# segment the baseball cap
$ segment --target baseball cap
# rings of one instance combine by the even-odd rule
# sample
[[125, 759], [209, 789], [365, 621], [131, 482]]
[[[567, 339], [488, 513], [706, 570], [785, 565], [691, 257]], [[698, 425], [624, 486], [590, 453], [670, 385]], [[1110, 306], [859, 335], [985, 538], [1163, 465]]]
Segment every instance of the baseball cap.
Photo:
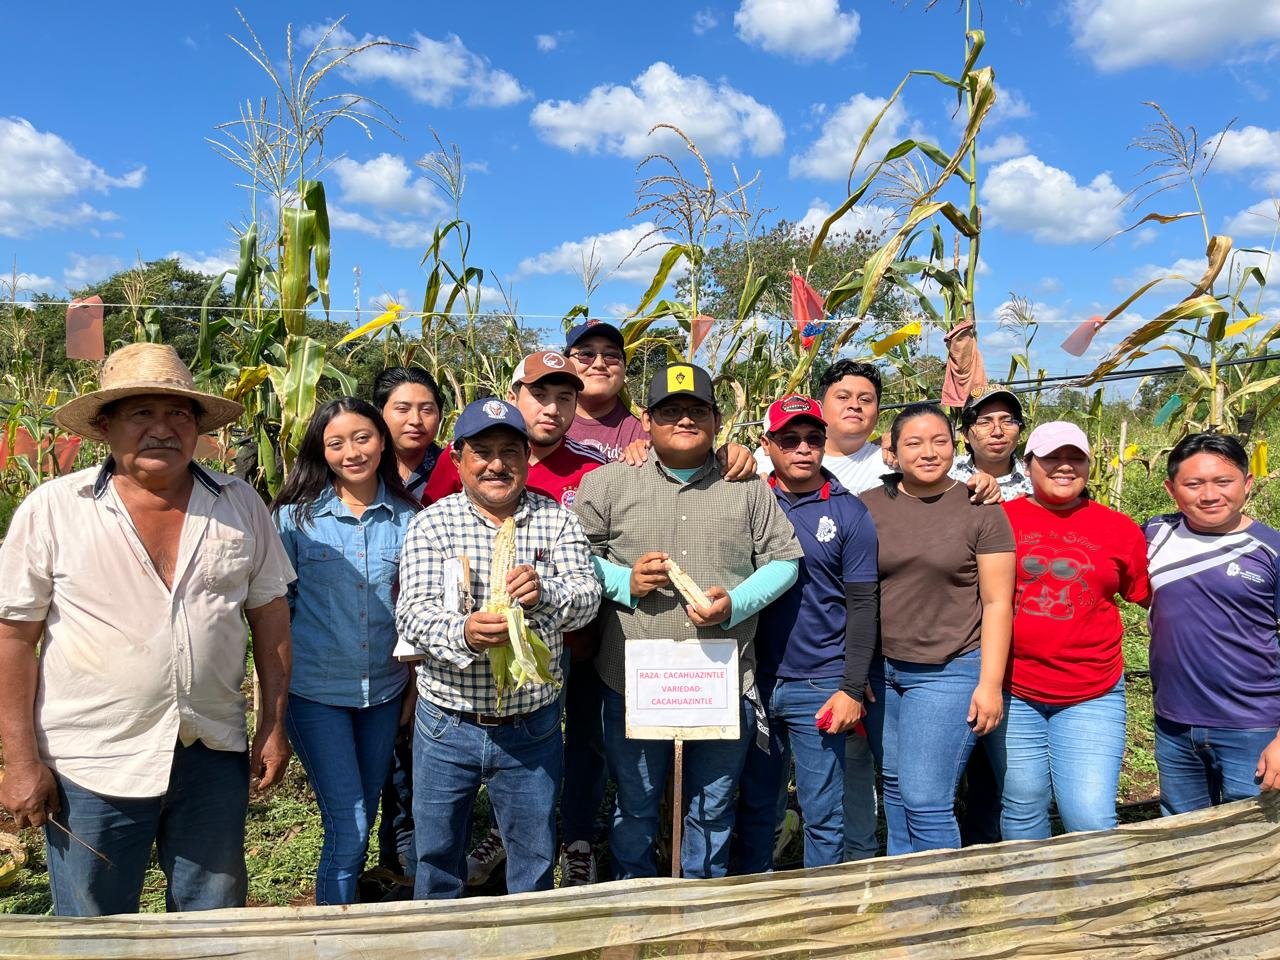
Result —
[[671, 364], [656, 371], [650, 382], [649, 386], [646, 409], [652, 409], [667, 399], [674, 396], [687, 395], [703, 401], [715, 407], [716, 403], [710, 375], [705, 369], [688, 363]]
[[1030, 435], [1025, 446], [1025, 455], [1045, 456], [1064, 446], [1076, 447], [1087, 455], [1090, 454], [1089, 440], [1083, 430], [1075, 424], [1065, 421], [1052, 421], [1038, 425]]
[[764, 423], [766, 433], [774, 433], [782, 429], [795, 418], [804, 418], [816, 421], [825, 428], [826, 422], [821, 413], [821, 406], [814, 400], [804, 395], [789, 395], [772, 403], [766, 411]]
[[567, 335], [565, 349], [566, 353], [571, 349], [582, 339], [589, 336], [604, 336], [613, 342], [621, 349], [625, 348], [624, 338], [619, 328], [613, 325], [599, 320], [590, 319], [572, 328]]
[[971, 427], [981, 413], [984, 406], [996, 399], [1001, 399], [1007, 402], [1012, 408], [1015, 418], [1020, 421], [1024, 420], [1023, 409], [1019, 400], [1013, 392], [1004, 388], [996, 388], [977, 397], [972, 397], [966, 401], [961, 413], [961, 426], [966, 429]]
[[578, 390], [582, 390], [584, 385], [582, 381], [563, 354], [555, 351], [541, 351], [525, 356], [516, 367], [512, 375], [512, 385], [519, 383], [527, 386], [534, 384], [547, 377], [559, 376], [573, 383]]
[[524, 418], [514, 405], [497, 398], [491, 397], [474, 401], [466, 406], [459, 415], [454, 427], [454, 443], [470, 438], [494, 427], [507, 427], [519, 433], [522, 438], [527, 438], [527, 431]]

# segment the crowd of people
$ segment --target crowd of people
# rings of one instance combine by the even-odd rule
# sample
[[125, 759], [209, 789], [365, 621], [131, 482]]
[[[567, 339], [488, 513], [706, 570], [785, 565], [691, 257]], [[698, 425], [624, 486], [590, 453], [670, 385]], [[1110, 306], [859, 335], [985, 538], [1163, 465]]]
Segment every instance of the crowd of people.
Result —
[[[1280, 533], [1244, 513], [1253, 480], [1242, 444], [1226, 434], [1190, 434], [1167, 455], [1166, 487], [1176, 510], [1139, 524], [1089, 497], [1090, 440], [1069, 421], [1027, 424], [1017, 395], [998, 389], [972, 399], [959, 414], [964, 457], [946, 410], [926, 402], [902, 408], [877, 443], [882, 382], [874, 365], [839, 359], [821, 377], [814, 397], [785, 395], [768, 406], [760, 448], [716, 444], [722, 418], [708, 370], [676, 361], [652, 373], [636, 418], [623, 401], [627, 355], [617, 327], [590, 321], [571, 330], [564, 349], [533, 352], [518, 365], [506, 396], [481, 399], [458, 411], [449, 445], [438, 442], [447, 399], [427, 370], [395, 366], [378, 375], [371, 398], [335, 398], [313, 414], [282, 488], [269, 506], [241, 479], [207, 470], [193, 459], [197, 438], [239, 418], [240, 404], [202, 391], [171, 347], [136, 343], [106, 359], [100, 388], [59, 408], [57, 424], [110, 449], [103, 464], [42, 484], [19, 506], [0, 550], [0, 800], [21, 826], [44, 827], [54, 912], [85, 916], [136, 911], [153, 847], [166, 878], [169, 910], [243, 906], [247, 890], [243, 832], [250, 794], [277, 784], [294, 752], [308, 775], [323, 823], [315, 902], [356, 903], [374, 824], [390, 897], [455, 898], [503, 870], [509, 893], [657, 875], [663, 800], [674, 758], [672, 741], [628, 737], [626, 683], [629, 642], [653, 638], [734, 640], [738, 654], [738, 736], [684, 743], [680, 864], [684, 877], [712, 877], [772, 870], [793, 768], [807, 867], [878, 855], [881, 809], [888, 855], [1050, 835], [1052, 807], [1067, 831], [1111, 829], [1127, 733], [1120, 601], [1148, 606], [1162, 811], [1171, 815], [1280, 788]], [[260, 691], [250, 740], [242, 691], [249, 641]], [[479, 791], [486, 791], [494, 829], [470, 836]], [[599, 817], [608, 819], [609, 864], [596, 863], [594, 840]], [[702, 588], [706, 603], [683, 597], [672, 562]]]

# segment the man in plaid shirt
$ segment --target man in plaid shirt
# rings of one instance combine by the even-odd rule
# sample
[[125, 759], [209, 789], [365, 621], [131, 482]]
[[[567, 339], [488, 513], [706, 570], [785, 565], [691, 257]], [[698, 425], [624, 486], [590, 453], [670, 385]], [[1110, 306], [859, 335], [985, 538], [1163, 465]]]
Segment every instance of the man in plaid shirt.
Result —
[[[601, 592], [592, 570], [587, 540], [577, 519], [552, 500], [526, 490], [529, 450], [524, 418], [512, 404], [492, 398], [471, 403], [458, 417], [451, 454], [462, 480], [464, 491], [444, 498], [416, 515], [402, 548], [397, 623], [399, 635], [426, 655], [419, 665], [413, 760], [417, 860], [416, 899], [460, 897], [465, 883], [465, 854], [476, 791], [485, 783], [508, 856], [506, 874], [508, 893], [550, 889], [555, 861], [555, 810], [563, 763], [558, 685], [529, 683], [505, 697], [500, 709], [487, 651], [509, 642], [505, 617], [479, 610], [488, 599], [493, 542], [504, 519], [515, 518], [517, 562], [506, 579], [509, 594], [525, 608], [526, 623], [550, 647], [552, 675], [559, 681], [563, 631], [585, 626], [596, 613]], [[457, 588], [458, 559], [469, 561], [470, 577], [466, 592]]]

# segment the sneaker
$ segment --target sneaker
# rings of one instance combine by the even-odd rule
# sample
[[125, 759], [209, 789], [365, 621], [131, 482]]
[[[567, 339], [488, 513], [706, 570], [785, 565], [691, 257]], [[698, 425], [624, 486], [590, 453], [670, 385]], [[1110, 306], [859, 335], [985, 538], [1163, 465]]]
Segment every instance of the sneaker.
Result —
[[596, 883], [598, 878], [596, 861], [590, 843], [580, 840], [561, 847], [559, 862], [561, 878], [560, 884], [562, 888]]
[[773, 849], [773, 859], [775, 863], [781, 861], [787, 848], [799, 833], [801, 828], [800, 818], [798, 812], [792, 809], [787, 809], [775, 832], [775, 841]]
[[471, 887], [484, 886], [505, 863], [507, 856], [500, 833], [495, 827], [489, 831], [467, 858], [467, 875], [466, 886]]

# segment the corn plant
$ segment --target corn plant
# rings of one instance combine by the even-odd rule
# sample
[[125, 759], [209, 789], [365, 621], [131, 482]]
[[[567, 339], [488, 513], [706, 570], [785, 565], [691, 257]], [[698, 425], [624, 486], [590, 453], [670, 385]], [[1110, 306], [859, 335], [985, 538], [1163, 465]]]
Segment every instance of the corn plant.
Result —
[[[1280, 406], [1280, 379], [1275, 362], [1261, 361], [1280, 334], [1280, 323], [1263, 328], [1262, 302], [1276, 237], [1268, 249], [1247, 248], [1236, 250], [1231, 236], [1212, 234], [1199, 186], [1210, 170], [1217, 148], [1205, 149], [1194, 126], [1181, 129], [1157, 103], [1147, 103], [1158, 116], [1131, 145], [1152, 157], [1143, 170], [1148, 176], [1128, 194], [1135, 210], [1168, 191], [1190, 192], [1195, 207], [1176, 213], [1149, 212], [1123, 231], [1127, 232], [1146, 222], [1162, 226], [1185, 220], [1198, 220], [1206, 243], [1205, 268], [1199, 277], [1176, 274], [1161, 275], [1143, 284], [1103, 318], [1103, 326], [1157, 287], [1172, 283], [1186, 291], [1182, 297], [1131, 333], [1104, 357], [1087, 377], [1089, 383], [1155, 352], [1168, 351], [1179, 357], [1193, 386], [1185, 396], [1175, 395], [1157, 417], [1158, 425], [1168, 420], [1181, 434], [1197, 431], [1228, 431], [1247, 435]], [[1224, 366], [1226, 361], [1255, 361]]]

